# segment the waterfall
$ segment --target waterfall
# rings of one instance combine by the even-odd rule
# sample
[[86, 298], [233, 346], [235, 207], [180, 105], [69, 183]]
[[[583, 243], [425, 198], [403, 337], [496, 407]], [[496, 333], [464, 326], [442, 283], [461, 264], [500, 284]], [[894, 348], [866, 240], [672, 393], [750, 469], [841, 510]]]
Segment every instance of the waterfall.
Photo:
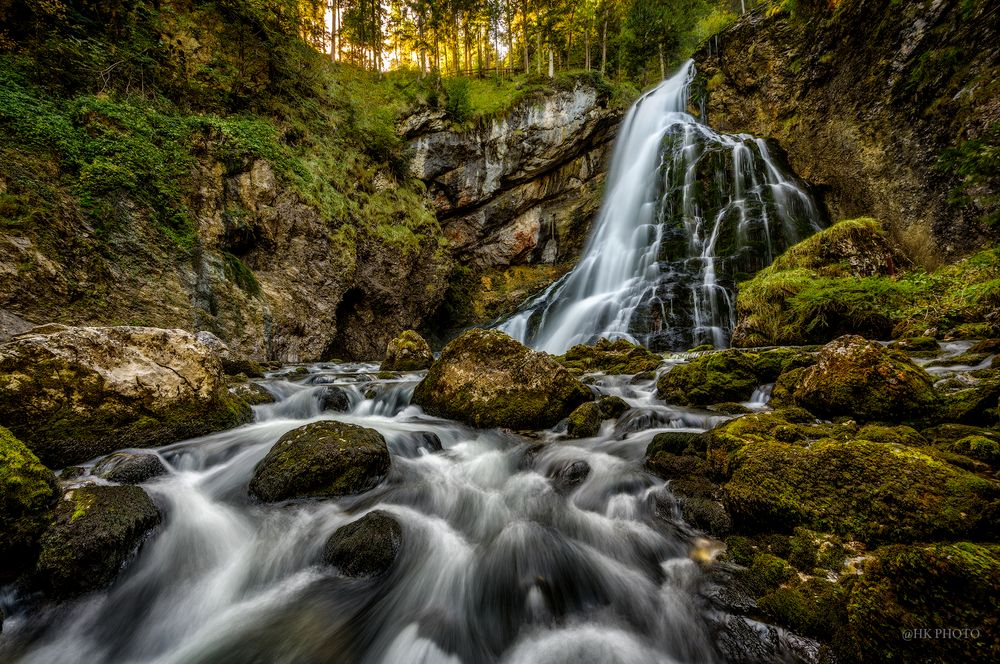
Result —
[[562, 353], [574, 344], [594, 341], [599, 337], [622, 338], [660, 350], [680, 350], [704, 343], [725, 347], [735, 323], [734, 293], [737, 282], [769, 264], [781, 251], [821, 228], [819, 210], [801, 184], [772, 155], [765, 141], [745, 134], [730, 135], [718, 133], [686, 111], [696, 68], [690, 60], [673, 76], [640, 98], [625, 117], [614, 151], [602, 206], [577, 267], [544, 291], [526, 302], [498, 328], [525, 344], [552, 353]]

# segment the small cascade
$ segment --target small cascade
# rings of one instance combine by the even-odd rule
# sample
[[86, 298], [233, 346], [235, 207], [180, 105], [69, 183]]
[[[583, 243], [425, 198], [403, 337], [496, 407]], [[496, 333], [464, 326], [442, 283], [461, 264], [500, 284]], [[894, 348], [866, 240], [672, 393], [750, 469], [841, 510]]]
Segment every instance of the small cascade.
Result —
[[765, 140], [746, 135], [721, 135], [688, 113], [689, 89], [696, 73], [692, 62], [688, 62], [672, 77], [638, 100], [625, 119], [615, 149], [603, 204], [578, 266], [542, 293], [524, 303], [518, 312], [497, 327], [525, 344], [552, 353], [562, 353], [571, 346], [604, 337], [623, 338], [660, 350], [678, 350], [705, 343], [725, 347], [735, 324], [734, 293], [737, 282], [771, 263], [784, 249], [820, 229], [821, 214], [802, 184], [773, 156]]

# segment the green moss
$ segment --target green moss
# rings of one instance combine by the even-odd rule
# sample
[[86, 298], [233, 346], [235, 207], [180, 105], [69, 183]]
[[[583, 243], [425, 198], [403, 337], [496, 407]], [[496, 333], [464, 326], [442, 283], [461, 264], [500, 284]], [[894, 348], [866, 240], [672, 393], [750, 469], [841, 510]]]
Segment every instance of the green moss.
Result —
[[226, 276], [249, 295], [254, 297], [258, 297], [262, 294], [261, 287], [254, 274], [239, 258], [227, 252], [222, 252]]
[[1000, 466], [1000, 443], [995, 439], [977, 435], [972, 435], [958, 440], [947, 445], [944, 449], [949, 451], [982, 461], [993, 466]]
[[573, 438], [583, 438], [596, 436], [599, 432], [602, 419], [600, 406], [595, 402], [587, 402], [579, 406], [569, 415], [567, 425], [567, 434]]
[[613, 341], [602, 338], [592, 345], [579, 344], [573, 347], [564, 354], [555, 358], [558, 362], [569, 369], [583, 373], [600, 372], [608, 374], [637, 374], [642, 372], [655, 370], [662, 362], [662, 357], [642, 347], [621, 339]]
[[812, 361], [809, 354], [790, 349], [778, 349], [761, 352], [753, 352], [730, 349], [721, 351], [705, 353], [686, 364], [677, 365], [659, 378], [657, 385], [657, 396], [669, 403], [685, 405], [703, 405], [748, 400], [756, 388], [765, 383], [773, 382], [782, 372]]
[[818, 578], [812, 578], [791, 587], [777, 589], [758, 599], [758, 608], [772, 620], [801, 634], [822, 638], [830, 638], [843, 622], [843, 610], [847, 594], [843, 587], [837, 583]]
[[35, 547], [39, 536], [46, 526], [57, 492], [56, 478], [27, 447], [11, 434], [7, 429], [0, 427], [0, 530], [3, 534], [0, 550], [0, 577], [5, 577], [16, 572], [26, 565]]

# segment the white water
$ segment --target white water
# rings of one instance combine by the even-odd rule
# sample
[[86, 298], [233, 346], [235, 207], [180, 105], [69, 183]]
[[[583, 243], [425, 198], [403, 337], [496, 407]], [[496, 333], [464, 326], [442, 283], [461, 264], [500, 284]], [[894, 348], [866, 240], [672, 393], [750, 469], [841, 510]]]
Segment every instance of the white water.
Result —
[[[0, 660], [35, 664], [312, 662], [408, 664], [693, 662], [725, 661], [716, 644], [732, 617], [712, 601], [715, 585], [690, 556], [699, 535], [684, 523], [665, 484], [641, 470], [645, 446], [659, 429], [705, 430], [728, 418], [705, 412], [667, 406], [653, 400], [654, 379], [632, 385], [627, 376], [599, 378], [596, 389], [624, 397], [633, 408], [593, 439], [557, 442], [557, 432], [542, 432], [549, 445], [501, 431], [480, 431], [426, 416], [408, 402], [418, 374], [392, 381], [374, 380], [375, 365], [313, 366], [310, 376], [274, 377], [264, 385], [281, 399], [277, 404], [255, 407], [256, 422], [241, 428], [157, 449], [171, 472], [144, 484], [165, 517], [110, 588], [64, 604], [49, 604], [41, 597], [0, 589], [0, 607], [7, 614], [0, 643]], [[393, 467], [385, 483], [362, 496], [261, 505], [247, 498], [247, 485], [256, 464], [284, 432], [325, 417], [375, 428], [387, 438]], [[335, 529], [378, 507], [392, 513], [403, 527], [404, 541], [396, 566], [383, 579], [349, 579], [319, 561], [324, 542]], [[350, 414], [320, 413], [318, 391], [331, 382], [346, 388], [353, 398]], [[587, 462], [591, 472], [581, 484], [562, 489], [552, 475], [578, 460]], [[427, 431], [439, 436], [443, 449], [432, 454], [418, 444]]]
[[542, 293], [526, 302], [517, 313], [497, 326], [512, 337], [537, 349], [557, 353], [601, 337], [623, 338], [662, 350], [682, 350], [705, 342], [724, 348], [735, 323], [733, 296], [736, 277], [767, 266], [780, 251], [820, 228], [820, 216], [811, 198], [773, 158], [765, 141], [748, 136], [719, 134], [687, 112], [690, 87], [696, 70], [690, 61], [672, 77], [638, 100], [625, 118], [616, 144], [602, 206], [578, 266]]

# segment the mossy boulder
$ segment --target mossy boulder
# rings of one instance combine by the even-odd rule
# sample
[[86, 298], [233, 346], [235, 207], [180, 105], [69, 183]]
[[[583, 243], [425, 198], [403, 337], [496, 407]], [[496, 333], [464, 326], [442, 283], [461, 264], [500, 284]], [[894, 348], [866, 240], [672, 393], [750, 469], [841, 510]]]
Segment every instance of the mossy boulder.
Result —
[[41, 537], [35, 576], [42, 587], [51, 595], [61, 597], [76, 595], [98, 589], [110, 583], [117, 575], [122, 566], [150, 530], [160, 522], [160, 513], [147, 494], [138, 486], [88, 486], [68, 491], [56, 506], [52, 523]]
[[865, 565], [864, 572], [853, 586], [847, 604], [847, 626], [838, 643], [842, 661], [882, 663], [889, 661], [925, 662], [956, 662], [995, 661], [1000, 658], [1000, 640], [997, 636], [1000, 625], [1000, 545], [964, 542], [887, 547], [877, 550]]
[[121, 484], [138, 484], [168, 473], [167, 469], [156, 454], [150, 453], [117, 452], [106, 457], [98, 462], [93, 469], [93, 474], [109, 481]]
[[341, 574], [350, 577], [366, 577], [381, 576], [390, 570], [398, 556], [403, 543], [403, 531], [397, 520], [389, 513], [382, 510], [376, 510], [355, 521], [340, 527], [327, 540], [322, 556], [324, 562], [337, 568]]
[[383, 360], [380, 367], [380, 371], [413, 371], [426, 369], [430, 367], [434, 360], [430, 346], [418, 333], [412, 330], [406, 330], [388, 342]]
[[985, 425], [994, 424], [999, 420], [998, 403], [1000, 399], [1000, 369], [988, 369], [967, 374], [966, 380], [976, 381], [971, 387], [946, 393], [942, 397], [942, 401], [940, 418], [948, 422]]
[[607, 374], [636, 374], [657, 369], [662, 362], [662, 357], [641, 346], [629, 342], [623, 339], [612, 341], [602, 338], [592, 345], [580, 344], [571, 348], [563, 355], [556, 357], [558, 362], [575, 373], [586, 373], [599, 372]]
[[704, 438], [701, 433], [685, 431], [665, 431], [655, 435], [646, 449], [646, 456], [651, 457], [661, 452], [676, 455], [696, 452], [700, 449], [704, 449]]
[[845, 442], [829, 439], [811, 443], [809, 447], [774, 441], [748, 443], [734, 453], [732, 478], [724, 485], [727, 506], [736, 521], [749, 531], [783, 531], [799, 526], [846, 536], [865, 543], [902, 542], [952, 537], [996, 537], [1000, 512], [1000, 483], [974, 475], [905, 446], [859, 440]]
[[58, 493], [56, 477], [31, 451], [5, 428], [0, 427], [0, 534], [0, 582], [15, 575], [30, 563], [40, 535], [45, 529]]
[[600, 430], [600, 426], [602, 421], [601, 410], [597, 402], [587, 402], [577, 407], [567, 418], [567, 434], [572, 438], [584, 438], [596, 436]]
[[361, 493], [374, 487], [384, 479], [390, 468], [390, 458], [385, 439], [376, 430], [334, 421], [320, 421], [297, 428], [283, 435], [258, 465], [249, 484], [250, 495], [262, 501], [270, 502], [309, 497], [335, 497]]
[[228, 391], [217, 354], [186, 331], [136, 327], [71, 327], [48, 325], [18, 336], [0, 346], [0, 420], [47, 465], [56, 468], [76, 463], [125, 447], [152, 447], [229, 428], [251, 420], [251, 408]]
[[807, 365], [813, 361], [809, 354], [791, 349], [779, 349], [757, 352], [730, 349], [704, 354], [685, 364], [679, 364], [660, 377], [657, 383], [657, 397], [671, 404], [704, 406], [728, 402], [748, 401], [756, 388], [763, 384], [773, 382], [784, 371]]
[[1000, 466], [1000, 441], [980, 435], [970, 435], [942, 447], [947, 451], [951, 452], [984, 462], [994, 467]]
[[579, 405], [593, 398], [592, 392], [549, 355], [531, 350], [499, 331], [474, 329], [465, 333], [447, 345], [424, 379], [414, 388], [413, 401], [431, 415], [455, 419], [480, 428], [503, 427], [515, 429], [539, 429], [553, 426], [568, 415]]
[[274, 403], [277, 399], [262, 386], [256, 383], [247, 381], [230, 387], [230, 392], [236, 397], [251, 406]]
[[901, 353], [887, 350], [877, 343], [852, 335], [846, 335], [831, 342], [820, 349], [816, 365], [782, 374], [772, 400], [776, 406], [787, 405], [800, 406], [821, 417], [849, 416], [869, 421], [876, 420], [895, 421], [926, 418], [934, 415], [939, 405], [939, 399], [930, 376]]

